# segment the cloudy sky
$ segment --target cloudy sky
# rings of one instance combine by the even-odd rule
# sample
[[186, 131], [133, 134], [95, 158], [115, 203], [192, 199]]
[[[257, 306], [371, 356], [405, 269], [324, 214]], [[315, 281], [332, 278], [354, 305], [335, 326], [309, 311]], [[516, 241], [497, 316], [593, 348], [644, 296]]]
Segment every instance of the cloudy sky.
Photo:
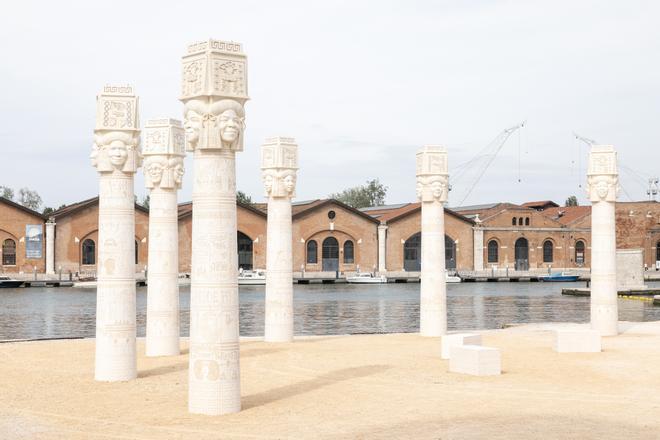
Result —
[[[163, 116], [181, 118], [182, 105], [178, 100], [181, 58], [187, 43], [211, 38], [241, 42], [249, 58], [246, 149], [238, 155], [238, 187], [260, 202], [263, 191], [259, 174], [259, 149], [264, 137], [276, 135], [294, 136], [300, 145], [298, 200], [313, 199], [377, 178], [389, 187], [387, 203], [414, 201], [414, 155], [423, 144], [442, 144], [449, 150], [453, 188], [449, 205], [552, 199], [562, 203], [572, 193], [586, 204], [583, 187], [587, 147], [572, 136], [573, 131], [617, 148], [622, 166], [622, 200], [645, 199], [646, 178], [660, 175], [660, 3], [653, 1], [434, 1], [282, 1], [108, 2], [74, 1], [42, 2], [24, 0], [5, 3], [0, 20], [0, 80], [2, 95], [0, 102], [0, 185], [37, 189], [48, 206], [74, 202], [97, 194], [97, 173], [88, 160], [92, 142], [95, 96], [105, 84], [133, 84], [140, 99], [142, 120]], [[511, 136], [475, 186], [488, 158], [483, 156], [465, 173], [460, 165], [500, 145], [491, 143], [504, 129], [526, 120], [525, 128]], [[180, 200], [191, 199], [191, 158]], [[146, 193], [141, 174], [137, 174], [136, 192], [140, 198]]]

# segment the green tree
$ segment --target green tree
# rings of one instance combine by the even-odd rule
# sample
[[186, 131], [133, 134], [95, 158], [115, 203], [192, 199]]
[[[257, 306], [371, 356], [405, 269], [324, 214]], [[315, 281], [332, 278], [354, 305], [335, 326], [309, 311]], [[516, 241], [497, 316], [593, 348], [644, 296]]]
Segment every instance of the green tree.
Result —
[[50, 216], [52, 213], [62, 209], [66, 207], [68, 205], [64, 204], [61, 204], [57, 209], [50, 207], [45, 207], [43, 211], [42, 210], [42, 215], [46, 216]]
[[0, 186], [0, 197], [2, 197], [9, 200], [13, 200], [14, 196], [14, 190], [8, 187], [4, 186]]
[[251, 205], [253, 202], [250, 196], [243, 192], [239, 190], [236, 193], [236, 201], [239, 203]]
[[388, 188], [381, 183], [380, 183], [378, 179], [373, 179], [366, 182], [366, 184], [350, 188], [338, 193], [331, 194], [329, 197], [335, 199], [355, 208], [361, 208], [375, 206], [380, 206], [384, 205]]
[[577, 197], [574, 195], [572, 195], [568, 197], [565, 202], [565, 206], [577, 206], [579, 205]]
[[37, 211], [39, 210], [42, 204], [42, 200], [37, 192], [24, 187], [19, 190], [19, 203], [24, 206], [30, 209]]

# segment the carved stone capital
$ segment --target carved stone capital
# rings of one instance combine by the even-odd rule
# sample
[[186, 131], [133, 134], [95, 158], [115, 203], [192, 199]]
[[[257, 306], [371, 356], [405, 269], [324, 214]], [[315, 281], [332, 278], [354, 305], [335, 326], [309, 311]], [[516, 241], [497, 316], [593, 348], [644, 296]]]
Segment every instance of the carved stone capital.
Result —
[[590, 151], [588, 172], [587, 175], [587, 192], [590, 199], [593, 202], [605, 201], [610, 202], [615, 202], [618, 195], [619, 188], [618, 183], [617, 154], [612, 146], [593, 146]]
[[423, 202], [430, 202], [434, 201], [447, 202], [449, 188], [448, 179], [447, 152], [444, 148], [437, 146], [426, 146], [416, 154], [416, 170], [417, 180], [416, 191], [418, 199]]
[[243, 105], [237, 101], [224, 99], [218, 101], [197, 99], [192, 99], [185, 102], [184, 113], [184, 126], [187, 151], [195, 151], [196, 149], [215, 150], [225, 149], [233, 151], [243, 151], [243, 144], [245, 124], [244, 120], [245, 114]]
[[94, 133], [94, 144], [92, 149], [91, 158], [92, 165], [100, 172], [112, 172], [117, 171], [127, 173], [135, 173], [141, 164], [140, 138], [138, 108], [138, 98], [133, 93], [132, 86], [106, 86], [97, 97], [96, 122]]
[[268, 138], [262, 146], [261, 153], [261, 162], [262, 176], [266, 197], [295, 197], [295, 191], [297, 175], [297, 146], [295, 139], [287, 137], [276, 137], [272, 138]]

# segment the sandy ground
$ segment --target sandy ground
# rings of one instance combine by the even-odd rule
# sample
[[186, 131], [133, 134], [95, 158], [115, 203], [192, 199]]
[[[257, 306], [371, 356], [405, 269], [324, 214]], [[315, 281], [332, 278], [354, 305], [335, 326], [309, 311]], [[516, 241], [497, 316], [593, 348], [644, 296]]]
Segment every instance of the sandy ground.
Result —
[[234, 415], [212, 417], [187, 414], [187, 348], [181, 356], [168, 358], [138, 358], [139, 379], [123, 383], [96, 383], [92, 377], [94, 340], [0, 343], [0, 439], [261, 439], [265, 438], [428, 439], [552, 439], [660, 438], [660, 322], [639, 324], [622, 323], [623, 335], [603, 340], [604, 352], [593, 354], [557, 354], [552, 349], [552, 329], [558, 325], [533, 325], [483, 332], [483, 343], [502, 350], [503, 375], [483, 378], [447, 373], [448, 362], [439, 358], [439, 339], [410, 334], [372, 335], [302, 338], [291, 344], [268, 344], [254, 339], [241, 342], [243, 411]]

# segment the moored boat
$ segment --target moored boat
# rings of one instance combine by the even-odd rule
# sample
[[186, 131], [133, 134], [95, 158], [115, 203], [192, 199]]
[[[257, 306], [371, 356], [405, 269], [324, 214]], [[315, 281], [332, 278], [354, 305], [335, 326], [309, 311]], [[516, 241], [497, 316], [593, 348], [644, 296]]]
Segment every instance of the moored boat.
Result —
[[448, 275], [450, 274], [446, 272], [446, 283], [461, 283], [462, 281], [462, 280], [459, 276], [453, 275]]
[[387, 279], [384, 275], [376, 276], [374, 274], [366, 272], [358, 272], [352, 276], [347, 277], [346, 280], [348, 283], [355, 284], [378, 284], [387, 283]]
[[24, 281], [12, 279], [6, 276], [0, 276], [0, 288], [14, 288], [21, 287], [24, 283]]
[[539, 281], [548, 282], [571, 282], [578, 281], [580, 275], [574, 275], [567, 272], [560, 272], [562, 273], [556, 272], [558, 273], [552, 273], [548, 275], [539, 276]]
[[238, 285], [266, 285], [266, 271], [262, 269], [256, 269], [254, 270], [240, 270], [238, 278]]

